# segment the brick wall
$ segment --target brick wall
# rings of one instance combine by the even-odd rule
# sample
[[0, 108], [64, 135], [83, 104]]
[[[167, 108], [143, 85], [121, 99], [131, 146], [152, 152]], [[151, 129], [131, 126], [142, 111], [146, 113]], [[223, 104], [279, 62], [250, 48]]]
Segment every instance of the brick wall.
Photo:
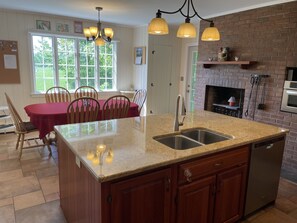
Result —
[[[261, 110], [255, 109], [255, 113], [254, 120], [257, 121], [274, 125], [281, 127], [287, 128], [291, 131], [287, 137], [283, 165], [285, 170], [297, 173], [297, 114], [288, 113], [280, 111], [281, 102], [286, 69], [286, 66], [297, 67], [297, 1], [293, 2], [255, 9], [214, 18], [215, 26], [219, 29], [221, 36], [221, 40], [216, 42], [203, 42], [200, 40], [198, 49], [199, 57], [199, 61], [208, 60], [209, 57], [216, 57], [220, 47], [231, 47], [231, 61], [235, 56], [239, 56], [241, 60], [246, 60], [257, 61], [256, 65], [252, 65], [247, 69], [242, 69], [237, 65], [214, 65], [208, 69], [204, 69], [202, 65], [197, 65], [197, 73], [196, 96], [195, 103], [196, 109], [203, 109], [205, 97], [205, 85], [211, 85], [245, 89], [244, 112], [246, 109], [247, 103], [251, 89], [250, 78], [251, 74], [266, 74], [271, 76], [266, 81], [265, 110]], [[260, 102], [263, 87], [263, 83], [259, 87], [257, 100], [255, 103], [255, 87], [253, 92], [250, 111], [253, 111], [253, 107]], [[210, 24], [202, 21], [200, 29], [202, 31]], [[251, 115], [243, 118], [253, 119]]]

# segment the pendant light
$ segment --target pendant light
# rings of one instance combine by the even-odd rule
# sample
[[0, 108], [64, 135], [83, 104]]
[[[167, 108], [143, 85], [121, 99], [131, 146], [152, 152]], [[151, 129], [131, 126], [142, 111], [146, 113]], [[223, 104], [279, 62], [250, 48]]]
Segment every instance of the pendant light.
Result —
[[101, 46], [105, 45], [106, 42], [110, 43], [112, 40], [114, 33], [112, 29], [113, 28], [105, 28], [103, 29], [101, 28], [100, 11], [104, 9], [101, 7], [96, 7], [96, 9], [98, 12], [98, 20], [96, 28], [95, 26], [84, 28], [84, 34], [87, 39], [87, 40], [94, 41], [97, 46]]
[[[178, 10], [171, 12], [159, 10], [156, 14], [156, 18], [153, 18], [150, 23], [148, 27], [148, 33], [154, 35], [165, 35], [169, 33], [168, 25], [165, 19], [163, 18], [162, 17], [162, 13], [167, 14], [175, 14], [179, 12], [184, 18], [185, 16], [185, 22], [180, 25], [178, 29], [177, 36], [177, 37], [182, 38], [196, 38], [196, 29], [194, 25], [190, 22], [190, 19], [196, 16], [202, 20], [210, 23], [210, 27], [206, 28], [202, 34], [201, 39], [203, 41], [216, 41], [220, 40], [220, 34], [218, 30], [214, 25], [214, 23], [212, 20], [208, 20], [201, 17], [197, 12], [193, 4], [193, 0], [185, 0], [183, 4]], [[187, 7], [187, 13], [182, 12], [182, 10], [186, 5]], [[194, 13], [190, 16], [190, 4], [192, 8], [192, 9]]]

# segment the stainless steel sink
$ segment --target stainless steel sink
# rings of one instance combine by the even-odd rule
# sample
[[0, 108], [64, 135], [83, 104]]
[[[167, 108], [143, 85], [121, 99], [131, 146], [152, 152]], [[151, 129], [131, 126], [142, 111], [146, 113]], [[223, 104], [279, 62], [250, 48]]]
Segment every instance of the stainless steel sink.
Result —
[[179, 134], [169, 134], [171, 135], [159, 136], [153, 137], [153, 139], [173, 149], [180, 150], [188, 149], [191, 148], [201, 146], [202, 144], [189, 138]]
[[207, 129], [199, 128], [194, 128], [196, 129], [192, 129], [184, 130], [179, 133], [153, 137], [155, 140], [173, 149], [179, 150], [183, 150], [191, 148], [198, 147], [204, 145], [218, 142], [226, 140], [233, 138], [232, 137], [212, 131]]
[[201, 128], [196, 128], [198, 129], [193, 129], [185, 130], [181, 131], [181, 134], [192, 139], [204, 144], [209, 144], [218, 142], [230, 139], [233, 137], [229, 136], [214, 132], [210, 130]]

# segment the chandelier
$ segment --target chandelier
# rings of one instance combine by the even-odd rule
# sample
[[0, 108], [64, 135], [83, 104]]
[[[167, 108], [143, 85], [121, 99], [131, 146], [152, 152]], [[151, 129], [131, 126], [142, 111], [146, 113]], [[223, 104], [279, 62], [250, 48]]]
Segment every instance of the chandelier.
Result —
[[[169, 33], [168, 25], [166, 21], [166, 20], [161, 17], [162, 13], [167, 14], [175, 14], [179, 12], [184, 18], [185, 16], [185, 23], [182, 23], [179, 27], [177, 33], [177, 37], [182, 38], [196, 38], [196, 30], [195, 26], [191, 23], [190, 24], [190, 19], [196, 16], [202, 20], [210, 23], [210, 26], [205, 29], [202, 34], [201, 39], [203, 41], [216, 41], [220, 40], [220, 34], [218, 30], [214, 25], [214, 23], [212, 20], [208, 20], [201, 17], [197, 12], [193, 4], [193, 0], [186, 0], [183, 4], [178, 10], [170, 12], [166, 11], [163, 11], [159, 9], [158, 10], [156, 14], [156, 18], [153, 18], [150, 23], [148, 27], [148, 32], [149, 34], [158, 35], [164, 35]], [[187, 6], [187, 12], [186, 14], [182, 11], [185, 6]], [[190, 4], [191, 6], [193, 11], [193, 15], [190, 15]]]
[[114, 33], [112, 29], [113, 28], [106, 28], [102, 29], [101, 26], [100, 15], [100, 11], [104, 9], [101, 7], [96, 7], [96, 9], [98, 12], [98, 18], [97, 27], [93, 26], [86, 28], [83, 29], [84, 34], [88, 41], [95, 41], [95, 43], [97, 46], [101, 46], [105, 45], [106, 42], [110, 43], [113, 37]]

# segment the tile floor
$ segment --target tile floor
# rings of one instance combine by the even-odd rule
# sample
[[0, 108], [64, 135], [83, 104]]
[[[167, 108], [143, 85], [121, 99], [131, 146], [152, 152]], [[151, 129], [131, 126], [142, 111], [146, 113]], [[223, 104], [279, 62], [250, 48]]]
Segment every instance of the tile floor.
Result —
[[[13, 134], [0, 134], [0, 223], [62, 223], [66, 222], [59, 205], [59, 184], [57, 162], [58, 160], [56, 147], [52, 145], [53, 154], [52, 158], [48, 156], [48, 150], [41, 147], [23, 151], [22, 161], [17, 160], [18, 153], [15, 149], [15, 144], [16, 136]], [[241, 222], [243, 223], [297, 223], [297, 184], [281, 177], [278, 196], [275, 205], [269, 207]]]

